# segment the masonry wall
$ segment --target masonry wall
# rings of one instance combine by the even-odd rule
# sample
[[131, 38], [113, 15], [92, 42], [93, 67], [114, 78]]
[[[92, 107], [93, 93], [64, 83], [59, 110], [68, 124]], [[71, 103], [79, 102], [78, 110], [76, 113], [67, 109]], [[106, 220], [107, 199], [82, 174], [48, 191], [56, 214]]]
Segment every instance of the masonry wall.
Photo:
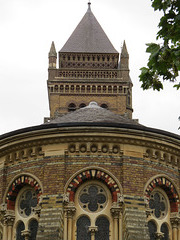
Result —
[[[160, 143], [149, 146], [141, 139], [137, 141], [133, 141], [128, 140], [128, 134], [122, 143], [122, 137], [117, 138], [111, 137], [111, 133], [105, 137], [94, 137], [99, 134], [102, 135], [102, 133], [93, 133], [94, 136], [68, 138], [63, 140], [59, 138], [48, 138], [47, 144], [36, 145], [32, 147], [31, 154], [23, 157], [20, 156], [21, 149], [11, 152], [10, 150], [7, 155], [0, 158], [1, 165], [0, 174], [0, 179], [2, 183], [0, 187], [1, 205], [6, 199], [4, 195], [7, 191], [12, 179], [18, 175], [28, 173], [33, 175], [38, 178], [43, 187], [42, 199], [41, 204], [41, 209], [37, 239], [63, 239], [63, 197], [65, 184], [75, 173], [86, 167], [99, 167], [112, 173], [118, 180], [122, 186], [124, 199], [123, 214], [123, 219], [124, 239], [130, 240], [135, 239], [139, 240], [148, 239], [148, 232], [146, 218], [146, 208], [144, 196], [145, 186], [150, 179], [158, 175], [168, 176], [176, 186], [179, 194], [180, 187], [179, 180], [179, 158], [178, 151], [172, 143], [169, 149], [159, 149], [160, 156], [157, 153], [157, 147], [162, 145]], [[23, 150], [27, 154], [30, 147]], [[169, 159], [165, 158], [164, 151], [168, 155]]]

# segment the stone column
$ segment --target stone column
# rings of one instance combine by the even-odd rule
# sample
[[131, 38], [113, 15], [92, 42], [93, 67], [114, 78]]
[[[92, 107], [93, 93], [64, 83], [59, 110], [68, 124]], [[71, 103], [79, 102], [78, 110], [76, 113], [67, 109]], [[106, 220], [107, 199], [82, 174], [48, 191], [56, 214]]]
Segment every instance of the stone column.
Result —
[[70, 240], [72, 240], [72, 236], [73, 222], [73, 216], [76, 210], [76, 209], [73, 202], [70, 202], [67, 206], [66, 205], [64, 210], [65, 212], [65, 221], [68, 221], [66, 222], [67, 230], [65, 227], [64, 231], [65, 231], [67, 231], [67, 237], [66, 236], [66, 232], [65, 233], [65, 237], [66, 237], [65, 239]]
[[64, 210], [64, 240], [67, 240], [67, 212], [68, 211]]
[[122, 210], [122, 206], [120, 209], [119, 225], [119, 240], [123, 240], [123, 221]]
[[0, 207], [0, 221], [3, 227], [3, 233], [2, 238], [3, 236], [2, 240], [6, 240], [8, 239], [7, 232], [7, 222], [5, 216], [5, 215], [7, 211], [7, 205], [5, 204], [1, 204]]
[[180, 240], [180, 219], [178, 222], [178, 240]]
[[95, 240], [95, 234], [98, 230], [98, 227], [96, 226], [92, 227], [89, 227], [89, 231], [91, 232], [91, 240]]
[[113, 217], [113, 223], [114, 227], [113, 232], [113, 240], [119, 240], [120, 238], [120, 233], [119, 235], [120, 231], [119, 227], [120, 225], [120, 220], [119, 222], [121, 209], [119, 206], [112, 206], [111, 211], [111, 213]]
[[7, 222], [4, 218], [3, 223], [3, 239], [1, 240], [7, 240], [8, 238], [7, 226]]
[[179, 236], [178, 237], [179, 233], [179, 229], [177, 228], [179, 228], [179, 224], [180, 218], [177, 214], [178, 213], [174, 214], [172, 214], [174, 215], [170, 217], [170, 219], [172, 227], [172, 240], [178, 240]]
[[14, 211], [10, 210], [7, 210], [5, 216], [5, 220], [7, 224], [7, 240], [12, 240], [13, 226], [15, 218]]

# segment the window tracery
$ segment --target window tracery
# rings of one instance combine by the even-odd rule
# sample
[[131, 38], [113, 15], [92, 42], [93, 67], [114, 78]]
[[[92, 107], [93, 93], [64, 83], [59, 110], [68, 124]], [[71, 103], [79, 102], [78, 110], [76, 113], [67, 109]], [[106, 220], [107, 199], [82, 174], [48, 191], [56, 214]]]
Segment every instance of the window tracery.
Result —
[[157, 239], [158, 236], [161, 236], [161, 239], [164, 240], [169, 240], [170, 232], [170, 230], [168, 226], [170, 226], [170, 207], [169, 200], [165, 191], [158, 187], [154, 189], [150, 195], [149, 204], [150, 215], [148, 217], [148, 224], [150, 240], [154, 240]]
[[34, 188], [25, 186], [25, 187], [21, 189], [17, 197], [15, 207], [15, 225], [13, 226], [16, 226], [14, 230], [15, 239], [18, 240], [25, 240], [27, 235], [29, 240], [36, 240], [36, 238], [38, 227], [38, 217], [36, 213], [36, 210], [38, 202], [37, 194]]
[[110, 231], [112, 231], [112, 225], [110, 228], [110, 223], [108, 219], [113, 219], [110, 211], [111, 203], [112, 205], [111, 195], [107, 187], [97, 181], [92, 180], [83, 184], [77, 191], [75, 198], [76, 214], [75, 213], [76, 225], [76, 230], [77, 240], [85, 240], [83, 239], [91, 240], [93, 235], [95, 240], [110, 240]]

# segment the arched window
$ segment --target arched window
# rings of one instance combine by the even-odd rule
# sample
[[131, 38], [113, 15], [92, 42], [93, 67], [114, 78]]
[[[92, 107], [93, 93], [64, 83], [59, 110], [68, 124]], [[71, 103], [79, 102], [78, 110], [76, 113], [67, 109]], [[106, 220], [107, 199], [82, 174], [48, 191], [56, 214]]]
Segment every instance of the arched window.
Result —
[[162, 235], [162, 239], [165, 240], [169, 240], [169, 236], [170, 234], [168, 225], [169, 227], [170, 225], [170, 207], [169, 200], [165, 191], [160, 188], [156, 187], [152, 192], [150, 196], [149, 204], [149, 208], [151, 212], [150, 216], [148, 218], [148, 224], [150, 240], [154, 240], [158, 238], [156, 237]]
[[80, 217], [77, 221], [77, 240], [91, 240], [91, 234], [89, 230], [90, 223], [90, 219], [86, 216], [84, 216]]
[[75, 196], [75, 201], [76, 211], [75, 215], [76, 227], [76, 231], [75, 235], [77, 236], [76, 240], [91, 240], [94, 233], [95, 235], [95, 240], [110, 240], [110, 233], [113, 229], [113, 227], [110, 223], [110, 218], [112, 223], [112, 216], [110, 210], [112, 202], [111, 195], [110, 191], [105, 185], [100, 182], [91, 180], [85, 183], [80, 187], [78, 189]]
[[96, 92], [96, 86], [94, 84], [92, 87], [92, 92]]
[[38, 227], [38, 221], [36, 219], [32, 219], [29, 223], [28, 230], [29, 228], [30, 234], [29, 240], [36, 240], [36, 238]]
[[86, 107], [86, 104], [82, 103], [79, 105], [79, 108], [83, 108]]
[[108, 109], [108, 108], [107, 104], [101, 104], [101, 107], [107, 109]]
[[103, 86], [103, 92], [106, 92], [106, 86]]
[[154, 221], [153, 222], [152, 220], [148, 222], [148, 226], [149, 232], [150, 240], [155, 240], [156, 238], [157, 227]]
[[68, 109], [69, 112], [77, 110], [76, 109], [76, 105], [74, 103], [70, 103], [72, 104], [69, 104]]
[[117, 86], [114, 86], [113, 88], [113, 92], [116, 93], [117, 93]]
[[112, 86], [108, 86], [108, 92], [111, 93], [112, 91]]
[[23, 233], [21, 232], [25, 230], [25, 226], [23, 222], [21, 221], [17, 224], [16, 233], [16, 239], [19, 240], [24, 240], [25, 239], [24, 236], [23, 237], [21, 233]]
[[101, 92], [101, 86], [98, 86], [97, 89], [98, 92]]
[[15, 205], [15, 225], [16, 227], [15, 232], [16, 240], [25, 240], [24, 231], [28, 232], [29, 236], [28, 240], [36, 240], [36, 238], [38, 227], [38, 216], [35, 209], [36, 209], [38, 202], [38, 197], [36, 192], [34, 188], [25, 186], [25, 187], [21, 189], [17, 197]]
[[98, 219], [97, 217], [96, 224], [97, 228], [98, 226], [98, 230], [95, 234], [95, 240], [109, 240], [109, 221], [106, 217], [102, 216], [101, 215]]
[[60, 85], [60, 92], [63, 92], [64, 88], [64, 86], [62, 85]]
[[88, 85], [87, 88], [87, 92], [90, 92], [90, 85]]
[[83, 92], [85, 92], [85, 85], [82, 85], [81, 90]]

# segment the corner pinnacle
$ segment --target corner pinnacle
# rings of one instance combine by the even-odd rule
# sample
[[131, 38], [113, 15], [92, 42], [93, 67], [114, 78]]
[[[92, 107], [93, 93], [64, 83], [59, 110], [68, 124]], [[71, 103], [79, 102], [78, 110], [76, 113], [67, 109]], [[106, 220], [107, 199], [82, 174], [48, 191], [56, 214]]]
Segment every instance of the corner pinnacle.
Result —
[[49, 57], [57, 57], [57, 53], [55, 47], [54, 41], [52, 41], [51, 48], [50, 47]]

